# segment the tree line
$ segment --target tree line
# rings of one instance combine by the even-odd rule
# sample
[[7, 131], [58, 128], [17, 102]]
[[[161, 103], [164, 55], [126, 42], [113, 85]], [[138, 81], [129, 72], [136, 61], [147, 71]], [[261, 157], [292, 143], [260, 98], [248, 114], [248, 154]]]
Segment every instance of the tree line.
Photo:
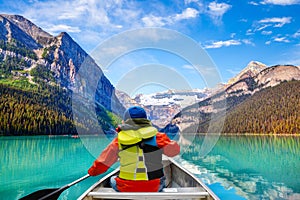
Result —
[[[227, 112], [226, 116], [221, 116], [225, 119], [222, 133], [234, 133], [232, 134], [240, 133], [273, 134], [300, 134], [300, 89], [300, 81], [295, 81], [284, 82], [274, 87], [269, 87], [258, 92]], [[198, 127], [198, 132], [206, 132], [209, 125], [210, 126], [217, 126], [218, 122], [214, 123], [205, 122]]]
[[32, 50], [26, 47], [25, 45], [18, 41], [14, 39], [12, 39], [11, 42], [3, 41], [5, 40], [0, 40], [0, 49], [4, 50], [4, 51], [8, 50], [7, 51], [13, 52], [24, 57], [27, 57], [32, 59], [37, 60], [38, 58], [35, 52]]
[[50, 87], [43, 91], [40, 90], [36, 91], [24, 91], [20, 89], [14, 88], [4, 84], [0, 84], [0, 135], [25, 135], [56, 134], [75, 134], [75, 128], [71, 116], [71, 110], [67, 105], [71, 103], [66, 92], [58, 88]]
[[104, 130], [108, 130], [112, 126], [116, 125], [118, 118], [101, 106], [97, 106], [97, 117], [96, 122], [89, 119], [73, 119], [71, 99], [72, 92], [59, 87], [51, 86], [46, 84], [35, 91], [26, 91], [19, 88], [14, 88], [4, 84], [0, 84], [0, 135], [63, 135], [67, 134], [70, 135], [77, 134], [76, 126], [77, 126], [89, 133], [89, 130], [93, 130], [96, 125], [101, 126]]

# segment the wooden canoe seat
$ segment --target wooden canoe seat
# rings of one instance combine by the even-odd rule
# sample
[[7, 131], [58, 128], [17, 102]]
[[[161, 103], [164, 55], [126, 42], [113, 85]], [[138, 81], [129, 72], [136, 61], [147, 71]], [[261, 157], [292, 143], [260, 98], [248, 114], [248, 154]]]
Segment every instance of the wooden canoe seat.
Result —
[[91, 196], [96, 199], [206, 199], [209, 194], [201, 188], [191, 187], [186, 187], [182, 188], [166, 188], [161, 192], [153, 193], [155, 192], [117, 192], [115, 191], [111, 188], [100, 188], [95, 192], [90, 192], [87, 196]]

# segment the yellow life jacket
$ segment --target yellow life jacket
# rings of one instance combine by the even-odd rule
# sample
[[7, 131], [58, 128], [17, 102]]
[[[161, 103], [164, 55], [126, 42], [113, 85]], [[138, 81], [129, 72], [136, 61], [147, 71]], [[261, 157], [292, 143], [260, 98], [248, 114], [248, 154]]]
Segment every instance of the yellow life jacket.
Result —
[[147, 168], [145, 164], [145, 160], [144, 153], [142, 148], [140, 148], [139, 143], [146, 139], [151, 138], [157, 134], [157, 129], [151, 126], [147, 127], [141, 128], [137, 130], [123, 130], [118, 133], [119, 154], [120, 162], [120, 172], [119, 177], [123, 179], [130, 180], [149, 180], [147, 173]]

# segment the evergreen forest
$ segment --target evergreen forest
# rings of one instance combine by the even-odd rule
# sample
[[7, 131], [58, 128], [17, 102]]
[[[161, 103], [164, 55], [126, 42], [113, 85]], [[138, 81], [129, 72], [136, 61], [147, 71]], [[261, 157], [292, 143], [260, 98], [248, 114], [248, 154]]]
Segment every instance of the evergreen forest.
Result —
[[[270, 87], [262, 90], [256, 93], [231, 109], [226, 114], [222, 133], [225, 134], [264, 134], [299, 134], [300, 132], [300, 81], [290, 81], [288, 82], [284, 82], [274, 87]], [[207, 131], [208, 126], [213, 126], [217, 124], [207, 122], [202, 124], [198, 128], [198, 132], [203, 132]]]
[[[76, 126], [84, 129], [87, 133], [95, 127], [95, 122], [84, 119], [77, 120], [73, 120], [73, 116], [71, 104], [71, 92], [62, 88], [49, 85], [45, 83], [43, 87], [39, 87], [34, 90], [22, 90], [21, 88], [10, 86], [6, 84], [0, 84], [0, 135], [72, 135], [77, 134]], [[99, 125], [105, 130], [109, 130], [110, 127], [117, 124], [119, 119], [113, 114], [100, 106], [96, 106]]]

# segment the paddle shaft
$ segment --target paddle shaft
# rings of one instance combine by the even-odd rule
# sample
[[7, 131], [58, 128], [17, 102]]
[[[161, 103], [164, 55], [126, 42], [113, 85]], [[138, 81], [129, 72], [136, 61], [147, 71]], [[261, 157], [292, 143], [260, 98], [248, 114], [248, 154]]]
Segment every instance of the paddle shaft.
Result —
[[41, 198], [40, 200], [44, 200], [48, 198], [57, 193], [61, 193], [63, 191], [76, 184], [84, 180], [90, 176], [89, 174], [86, 175], [76, 180], [71, 183], [66, 185], [51, 193]]
[[45, 189], [37, 191], [26, 196], [20, 199], [25, 200], [37, 200], [35, 199], [42, 200], [51, 200], [58, 199], [59, 195], [65, 190], [74, 185], [86, 179], [91, 175], [88, 174], [60, 188], [49, 189]]

